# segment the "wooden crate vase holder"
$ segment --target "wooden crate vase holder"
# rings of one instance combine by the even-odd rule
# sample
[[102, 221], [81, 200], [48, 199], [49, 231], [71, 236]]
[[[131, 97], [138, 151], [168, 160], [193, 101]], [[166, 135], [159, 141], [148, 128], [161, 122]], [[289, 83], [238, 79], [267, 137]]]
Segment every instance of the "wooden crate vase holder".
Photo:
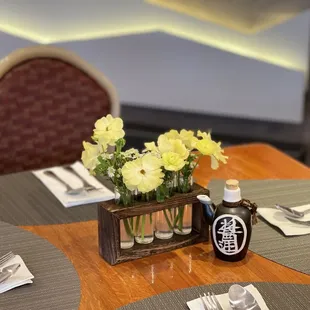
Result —
[[[158, 203], [156, 200], [147, 202], [136, 202], [133, 206], [127, 207], [116, 204], [114, 200], [107, 201], [98, 205], [98, 222], [99, 244], [99, 253], [109, 264], [114, 265], [122, 262], [129, 261], [152, 255], [161, 253], [184, 247], [190, 245], [206, 241], [208, 241], [209, 235], [209, 227], [204, 218], [202, 205], [197, 198], [197, 195], [210, 195], [208, 190], [194, 183], [192, 192], [186, 193], [177, 193], [172, 197], [167, 199], [162, 203]], [[156, 212], [185, 205], [192, 204], [192, 232], [187, 235], [178, 235], [174, 234], [172, 238], [165, 240], [154, 238], [153, 242], [149, 244], [135, 244], [131, 249], [120, 249], [120, 220], [146, 214], [154, 213]]]

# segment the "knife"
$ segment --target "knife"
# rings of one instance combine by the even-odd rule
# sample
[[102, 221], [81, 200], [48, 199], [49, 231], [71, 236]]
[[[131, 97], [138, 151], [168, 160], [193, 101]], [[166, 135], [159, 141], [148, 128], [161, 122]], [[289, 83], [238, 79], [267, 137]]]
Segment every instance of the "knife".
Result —
[[0, 273], [0, 284], [7, 280], [9, 278], [16, 273], [16, 272], [20, 267], [22, 265], [18, 264], [12, 264], [2, 269], [2, 271]]

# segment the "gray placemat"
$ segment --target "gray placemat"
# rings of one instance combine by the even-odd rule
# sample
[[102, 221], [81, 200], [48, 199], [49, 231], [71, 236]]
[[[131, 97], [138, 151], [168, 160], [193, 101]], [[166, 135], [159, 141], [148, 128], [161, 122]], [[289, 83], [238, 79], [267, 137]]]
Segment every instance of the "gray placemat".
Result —
[[[75, 222], [93, 220], [97, 219], [97, 204], [92, 204], [68, 208], [65, 208], [45, 186], [30, 172], [19, 173], [0, 176], [0, 220], [15, 225], [35, 225], [58, 224], [70, 223]], [[104, 179], [98, 179], [108, 187], [109, 185]]]
[[[211, 291], [217, 294], [227, 293], [229, 288], [233, 283], [226, 283], [224, 284], [219, 284], [199, 286], [170, 292], [154, 296], [120, 308], [118, 310], [175, 310], [188, 309], [186, 302], [198, 298], [200, 294]], [[264, 299], [269, 309], [270, 310], [310, 310], [310, 285], [285, 284], [281, 283], [270, 283], [258, 282], [260, 283], [252, 283], [259, 291]], [[238, 283], [244, 286], [251, 283]]]
[[80, 283], [78, 275], [70, 261], [66, 258], [62, 252], [45, 240], [29, 232], [4, 222], [0, 222], [0, 256], [10, 251], [21, 256], [31, 273], [34, 275], [33, 284], [28, 284], [11, 290], [0, 295], [0, 310], [74, 310], [78, 309], [80, 301]]
[[[252, 251], [280, 264], [304, 273], [310, 274], [310, 263], [309, 259], [310, 249], [310, 235], [287, 237], [276, 227], [272, 226], [259, 216], [259, 223], [253, 227], [253, 232], [249, 248]], [[242, 197], [257, 203], [259, 208], [271, 208], [277, 203], [289, 206], [296, 206], [310, 203], [310, 180], [245, 180], [240, 182]], [[211, 192], [212, 199], [217, 205], [223, 198], [224, 180], [212, 180], [208, 186]]]

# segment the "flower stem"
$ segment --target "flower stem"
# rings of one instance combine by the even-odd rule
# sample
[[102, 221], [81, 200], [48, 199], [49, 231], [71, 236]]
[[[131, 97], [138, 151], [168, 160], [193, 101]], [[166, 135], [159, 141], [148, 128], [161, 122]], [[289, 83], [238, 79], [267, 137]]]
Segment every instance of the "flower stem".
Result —
[[178, 214], [179, 214], [178, 228], [181, 232], [183, 229], [183, 225], [184, 211], [184, 207], [185, 206], [181, 207], [178, 208], [179, 212]]
[[181, 232], [183, 228], [184, 209], [184, 205], [183, 207], [178, 207], [178, 212], [176, 216], [175, 215], [174, 223], [173, 227], [177, 227]]
[[140, 215], [136, 217], [135, 229], [135, 233], [137, 236], [139, 228], [140, 218], [141, 216]]
[[[173, 229], [173, 227], [169, 219], [167, 212], [167, 210], [163, 210], [164, 216], [168, 225], [171, 230]], [[169, 211], [171, 212], [170, 209]]]
[[173, 218], [172, 214], [172, 210], [170, 209], [168, 209], [170, 216], [171, 221]]
[[127, 218], [123, 219], [124, 226], [127, 234], [128, 235], [132, 237], [134, 236], [134, 234], [131, 226], [130, 225], [129, 220], [130, 219]]
[[145, 223], [146, 215], [142, 215], [141, 231], [141, 239], [144, 240], [145, 230]]
[[201, 159], [202, 155], [199, 155], [194, 167], [193, 166], [192, 171], [193, 173], [199, 163], [200, 159]]
[[177, 174], [177, 184], [178, 192], [180, 192], [180, 180], [181, 174], [180, 176], [180, 171], [178, 171]]
[[173, 226], [176, 227], [177, 222], [178, 224], [179, 217], [179, 213], [177, 213], [176, 217], [175, 215]]

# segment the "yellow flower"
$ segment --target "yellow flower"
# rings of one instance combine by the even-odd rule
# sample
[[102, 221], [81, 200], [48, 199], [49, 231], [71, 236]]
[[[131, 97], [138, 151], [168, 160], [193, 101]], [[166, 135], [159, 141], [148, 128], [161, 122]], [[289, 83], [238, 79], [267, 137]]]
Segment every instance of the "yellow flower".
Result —
[[82, 152], [81, 159], [82, 161], [84, 166], [91, 171], [94, 170], [99, 162], [98, 159], [98, 157], [100, 153], [100, 146], [96, 144], [96, 145], [90, 143], [85, 141], [83, 141], [83, 143], [84, 151]]
[[168, 152], [163, 154], [162, 153], [162, 158], [164, 166], [165, 169], [169, 171], [178, 171], [182, 169], [184, 167], [185, 163], [184, 159], [178, 154], [173, 152]]
[[109, 113], [106, 117], [102, 117], [102, 118], [96, 121], [95, 125], [94, 134], [93, 136], [94, 140], [99, 141], [102, 143], [110, 145], [115, 145], [115, 142], [120, 139], [124, 137], [125, 133], [123, 129], [123, 122], [121, 118], [115, 118], [111, 115]]
[[143, 193], [145, 193], [153, 190], [163, 183], [163, 179], [164, 175], [161, 168], [162, 164], [162, 160], [153, 155], [149, 153], [138, 159], [128, 162], [123, 166], [122, 171], [123, 179], [126, 186], [129, 190], [133, 190], [137, 189]]
[[228, 156], [223, 155], [224, 151], [221, 147], [221, 142], [215, 143], [216, 145], [215, 150], [211, 157], [211, 168], [215, 170], [219, 167], [219, 161], [220, 161], [225, 164], [227, 163]]
[[180, 155], [181, 158], [184, 159], [188, 158], [189, 154], [189, 150], [186, 147], [182, 142], [181, 140], [177, 139], [176, 140], [172, 140], [170, 141], [172, 146], [172, 152], [174, 152]]
[[149, 143], [144, 143], [145, 148], [147, 148], [144, 150], [152, 152], [156, 152], [158, 151], [158, 147], [157, 149], [155, 142], [147, 142]]
[[187, 148], [191, 150], [195, 148], [195, 146], [198, 141], [198, 139], [194, 136], [194, 132], [190, 130], [188, 130], [182, 129], [180, 132], [180, 138]]
[[181, 129], [180, 133], [176, 130], [171, 130], [168, 132], [164, 134], [164, 136], [171, 140], [181, 140], [186, 147], [190, 150], [192, 150], [195, 146], [198, 140], [194, 135], [194, 132], [190, 130]]
[[213, 155], [211, 155], [211, 168], [214, 170], [218, 169], [219, 165], [219, 163], [215, 156]]
[[208, 132], [202, 132], [199, 130], [198, 129], [197, 136], [202, 138], [205, 139], [210, 139], [211, 141], [211, 134], [210, 132], [206, 133]]
[[161, 154], [163, 154], [169, 152], [173, 152], [179, 154], [182, 159], [186, 159], [189, 155], [189, 151], [180, 139], [170, 139], [166, 136], [164, 135], [160, 135], [158, 139], [158, 148]]
[[165, 135], [161, 135], [158, 137], [158, 141], [157, 141], [159, 152], [162, 154], [166, 152], [172, 151], [172, 146], [170, 142], [170, 139]]
[[173, 130], [169, 130], [171, 131], [165, 133], [164, 135], [169, 139], [180, 139], [180, 136], [177, 130], [171, 129]]
[[104, 141], [100, 140], [101, 141], [97, 141], [97, 144], [99, 148], [102, 153], [106, 152], [108, 148], [108, 146]]
[[197, 141], [196, 148], [201, 154], [210, 156], [211, 158], [211, 168], [215, 170], [219, 167], [219, 161], [225, 164], [227, 163], [227, 160], [228, 156], [223, 155], [224, 151], [221, 147], [221, 142], [216, 143], [215, 141], [211, 140], [211, 138], [210, 134], [202, 133], [205, 138], [201, 140]]
[[203, 155], [207, 155], [211, 156], [212, 155], [216, 152], [217, 144], [218, 143], [216, 143], [210, 139], [202, 139], [197, 142], [195, 148]]

